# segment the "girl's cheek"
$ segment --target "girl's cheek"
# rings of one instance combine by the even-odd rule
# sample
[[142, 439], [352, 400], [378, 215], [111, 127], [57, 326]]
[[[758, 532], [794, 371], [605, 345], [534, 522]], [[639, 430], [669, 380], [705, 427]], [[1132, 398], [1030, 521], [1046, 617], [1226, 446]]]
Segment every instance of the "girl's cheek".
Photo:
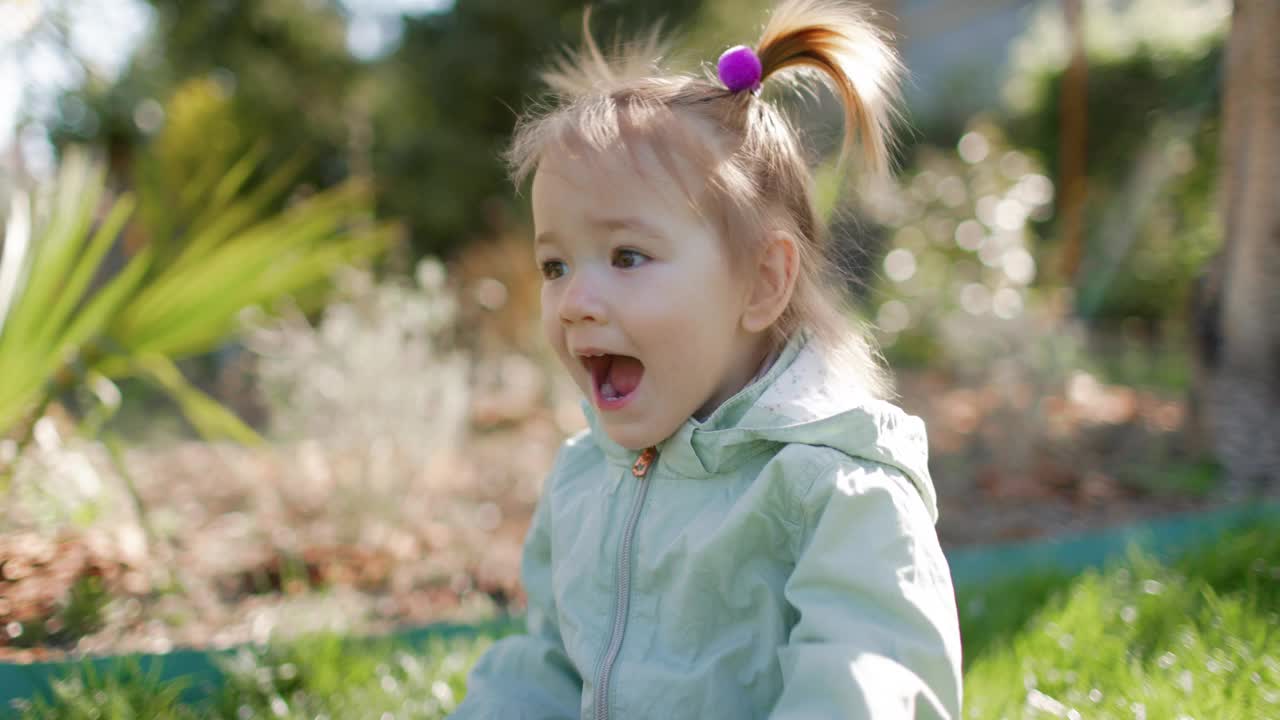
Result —
[[544, 325], [553, 318], [556, 305], [552, 287], [544, 280], [540, 293], [540, 307], [541, 315]]
[[542, 330], [545, 338], [553, 349], [559, 350], [559, 323], [557, 317], [555, 300], [544, 286], [541, 298], [540, 314]]

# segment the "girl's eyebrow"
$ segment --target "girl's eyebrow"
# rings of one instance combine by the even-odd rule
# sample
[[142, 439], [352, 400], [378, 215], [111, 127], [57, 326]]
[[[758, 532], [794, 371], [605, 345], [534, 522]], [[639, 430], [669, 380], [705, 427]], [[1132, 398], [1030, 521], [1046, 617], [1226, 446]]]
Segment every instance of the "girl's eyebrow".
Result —
[[624, 230], [651, 236], [661, 236], [661, 232], [653, 225], [635, 217], [624, 217], [620, 218], [590, 218], [589, 223], [609, 232]]
[[[662, 237], [662, 233], [653, 225], [639, 218], [631, 217], [624, 217], [620, 218], [588, 218], [588, 224], [599, 228], [607, 232], [626, 231], [653, 237]], [[536, 235], [534, 242], [535, 246], [554, 242], [557, 238], [557, 234], [549, 230]]]

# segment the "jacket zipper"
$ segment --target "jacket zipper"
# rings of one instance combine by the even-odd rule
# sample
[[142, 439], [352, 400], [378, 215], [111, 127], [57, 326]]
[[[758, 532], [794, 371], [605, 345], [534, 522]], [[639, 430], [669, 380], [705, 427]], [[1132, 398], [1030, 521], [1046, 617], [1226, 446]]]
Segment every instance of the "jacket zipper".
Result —
[[618, 582], [612, 630], [606, 652], [600, 663], [594, 695], [595, 705], [595, 720], [608, 720], [608, 706], [609, 684], [613, 665], [621, 649], [628, 611], [630, 584], [631, 546], [640, 511], [647, 493], [649, 483], [644, 481], [658, 454], [655, 446], [644, 450], [637, 458], [631, 469], [632, 474], [640, 481], [640, 490], [628, 516], [618, 554]]

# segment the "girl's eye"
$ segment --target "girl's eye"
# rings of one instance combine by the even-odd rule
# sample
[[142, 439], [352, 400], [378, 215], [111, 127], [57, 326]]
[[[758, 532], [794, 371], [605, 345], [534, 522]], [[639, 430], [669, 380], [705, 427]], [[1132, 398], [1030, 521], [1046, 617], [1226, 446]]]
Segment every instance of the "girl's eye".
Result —
[[564, 275], [567, 269], [566, 265], [563, 261], [555, 260], [551, 260], [540, 263], [540, 268], [541, 272], [545, 280], [554, 280]]
[[649, 260], [647, 256], [640, 252], [628, 249], [623, 249], [615, 252], [613, 262], [615, 267], [626, 269], [633, 268], [643, 264]]

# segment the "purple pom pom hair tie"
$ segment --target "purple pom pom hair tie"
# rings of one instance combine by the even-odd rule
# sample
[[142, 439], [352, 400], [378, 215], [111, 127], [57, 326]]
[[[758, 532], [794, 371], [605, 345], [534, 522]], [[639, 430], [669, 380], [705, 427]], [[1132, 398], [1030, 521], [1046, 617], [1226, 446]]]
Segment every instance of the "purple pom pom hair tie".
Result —
[[750, 47], [739, 45], [726, 50], [720, 57], [717, 64], [719, 78], [729, 90], [733, 92], [750, 91], [754, 92], [760, 88], [762, 79], [762, 64], [755, 51]]

